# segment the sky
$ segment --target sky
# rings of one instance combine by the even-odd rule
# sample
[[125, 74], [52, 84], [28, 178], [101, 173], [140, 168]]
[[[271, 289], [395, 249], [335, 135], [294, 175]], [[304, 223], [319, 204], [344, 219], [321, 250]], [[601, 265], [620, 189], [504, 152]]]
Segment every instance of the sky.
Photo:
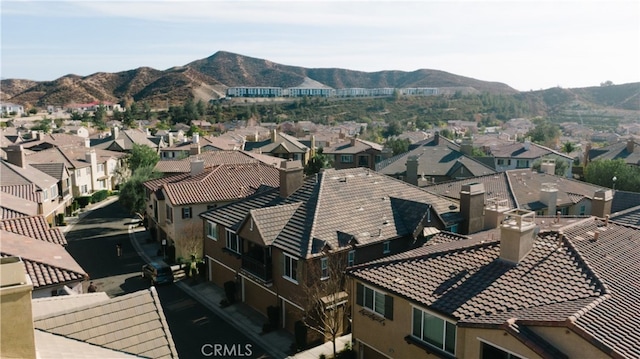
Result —
[[119, 72], [145, 66], [163, 70], [208, 57], [219, 51], [226, 51], [288, 65], [312, 68], [340, 68], [368, 72], [387, 70], [413, 71], [420, 69], [433, 69], [486, 81], [501, 82], [521, 91], [545, 89], [558, 86], [565, 88], [597, 86], [608, 80], [616, 84], [640, 82], [640, 1], [525, 1], [513, 0], [381, 1], [317, 0], [279, 1], [211, 0], [207, 1], [122, 1], [29, 1], [1, 0], [0, 5], [0, 77], [6, 79], [53, 80], [68, 74], [85, 76], [98, 72]]

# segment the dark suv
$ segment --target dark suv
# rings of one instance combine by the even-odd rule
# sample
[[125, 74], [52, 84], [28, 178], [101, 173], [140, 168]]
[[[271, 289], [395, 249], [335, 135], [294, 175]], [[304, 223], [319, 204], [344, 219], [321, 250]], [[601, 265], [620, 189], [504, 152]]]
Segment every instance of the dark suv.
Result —
[[163, 262], [151, 262], [153, 263], [146, 264], [142, 266], [142, 277], [150, 280], [153, 285], [162, 284], [168, 284], [174, 281], [173, 271], [169, 265]]

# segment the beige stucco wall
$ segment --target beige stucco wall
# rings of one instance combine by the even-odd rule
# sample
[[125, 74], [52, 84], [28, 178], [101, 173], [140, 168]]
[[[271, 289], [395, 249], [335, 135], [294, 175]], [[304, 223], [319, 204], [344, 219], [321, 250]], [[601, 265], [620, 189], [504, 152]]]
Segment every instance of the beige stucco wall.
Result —
[[32, 318], [31, 295], [31, 285], [27, 284], [0, 289], [0, 310], [2, 317], [0, 328], [0, 357], [5, 358], [36, 358], [34, 335], [34, 330]]
[[570, 329], [562, 327], [536, 327], [530, 326], [529, 328], [542, 337], [561, 351], [566, 354], [571, 358], [588, 358], [592, 359], [607, 358], [611, 357], [607, 355]]
[[457, 356], [460, 358], [472, 358], [476, 359], [481, 358], [481, 340], [498, 347], [518, 354], [522, 357], [533, 359], [541, 357], [533, 351], [527, 347], [520, 341], [503, 330], [495, 329], [467, 328], [458, 328]]

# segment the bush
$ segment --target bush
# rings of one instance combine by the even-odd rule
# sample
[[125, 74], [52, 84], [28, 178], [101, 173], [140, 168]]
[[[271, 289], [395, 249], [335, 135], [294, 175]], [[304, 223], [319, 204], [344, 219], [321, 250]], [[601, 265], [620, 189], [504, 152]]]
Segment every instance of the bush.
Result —
[[95, 203], [100, 202], [107, 198], [109, 195], [109, 191], [107, 190], [101, 190], [96, 192], [91, 195], [91, 203]]
[[76, 200], [80, 208], [85, 208], [90, 202], [91, 204], [91, 196], [80, 196], [82, 197], [77, 197]]
[[307, 344], [307, 326], [301, 321], [297, 321], [295, 322], [294, 333], [295, 339], [296, 349], [299, 350], [306, 348]]
[[234, 281], [228, 281], [224, 283], [224, 288], [227, 299], [229, 303], [229, 304], [233, 304], [235, 302], [236, 284]]
[[57, 225], [66, 225], [65, 221], [64, 220], [65, 214], [63, 213], [59, 213], [55, 216], [57, 216]]

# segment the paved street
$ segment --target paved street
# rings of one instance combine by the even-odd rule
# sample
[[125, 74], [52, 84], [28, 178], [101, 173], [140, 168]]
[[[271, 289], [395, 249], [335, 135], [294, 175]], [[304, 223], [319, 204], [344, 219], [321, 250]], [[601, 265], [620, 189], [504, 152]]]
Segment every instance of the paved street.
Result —
[[[66, 235], [68, 242], [67, 250], [85, 270], [97, 286], [99, 291], [103, 291], [112, 297], [148, 288], [150, 283], [140, 277], [140, 269], [144, 263], [134, 249], [129, 239], [128, 228], [131, 218], [119, 204], [116, 202], [94, 210], [73, 227]], [[174, 285], [157, 286], [158, 293], [180, 358], [269, 358], [265, 350], [254, 343], [250, 339]], [[116, 246], [119, 242], [122, 246], [123, 252], [121, 257], [117, 257]]]

